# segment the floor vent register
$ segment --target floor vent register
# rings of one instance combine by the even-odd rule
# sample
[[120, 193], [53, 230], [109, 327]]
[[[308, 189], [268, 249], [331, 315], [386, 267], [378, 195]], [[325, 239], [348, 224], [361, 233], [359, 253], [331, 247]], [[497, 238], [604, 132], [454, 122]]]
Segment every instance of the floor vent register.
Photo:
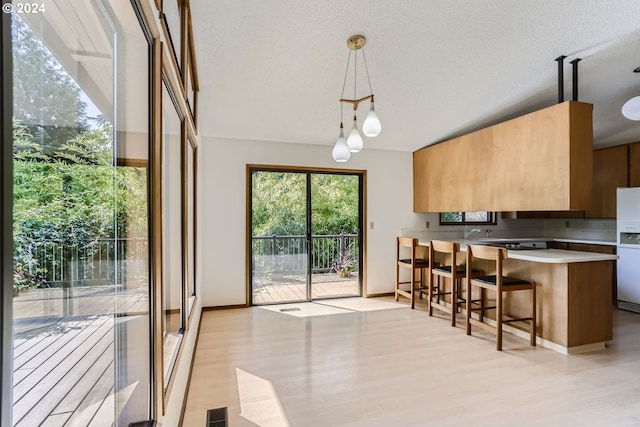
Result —
[[206, 427], [228, 427], [227, 418], [227, 407], [223, 407], [221, 408], [212, 409], [207, 411], [207, 420]]

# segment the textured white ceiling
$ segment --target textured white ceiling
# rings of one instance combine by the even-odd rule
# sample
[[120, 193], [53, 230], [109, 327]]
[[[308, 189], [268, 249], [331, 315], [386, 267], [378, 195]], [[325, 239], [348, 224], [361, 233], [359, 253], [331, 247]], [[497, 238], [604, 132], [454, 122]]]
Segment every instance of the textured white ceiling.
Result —
[[[367, 39], [365, 51], [378, 113], [384, 127], [378, 138], [365, 138], [365, 147], [412, 151], [427, 145], [557, 103], [557, 65], [554, 59], [563, 53], [568, 56], [565, 62], [565, 99], [572, 99], [570, 61], [579, 56], [579, 101], [594, 103], [594, 137], [596, 147], [640, 140], [640, 123], [627, 120], [619, 113], [623, 103], [632, 96], [640, 95], [640, 75], [631, 72], [640, 62], [640, 0], [323, 0], [191, 0], [200, 85], [199, 132], [205, 136], [333, 145], [338, 134], [341, 91], [348, 53], [346, 41], [351, 34], [363, 34]], [[350, 128], [350, 111], [345, 105], [345, 127]], [[368, 105], [361, 104], [358, 117], [364, 118]], [[369, 94], [359, 91], [358, 97]]]

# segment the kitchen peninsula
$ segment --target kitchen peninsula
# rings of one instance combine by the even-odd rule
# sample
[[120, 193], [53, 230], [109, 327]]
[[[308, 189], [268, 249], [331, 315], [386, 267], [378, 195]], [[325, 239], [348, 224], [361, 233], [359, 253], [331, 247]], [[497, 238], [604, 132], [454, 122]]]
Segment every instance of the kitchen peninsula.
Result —
[[[508, 258], [504, 263], [504, 272], [525, 279], [534, 281], [537, 285], [538, 335], [538, 344], [565, 354], [573, 354], [605, 348], [605, 342], [612, 339], [612, 273], [617, 255], [557, 249], [542, 249], [540, 250], [508, 250]], [[526, 296], [509, 295], [505, 302], [505, 313], [527, 310]], [[460, 243], [462, 251], [466, 251], [467, 244], [483, 244], [481, 240], [454, 240]], [[492, 264], [488, 263], [485, 270], [490, 274]], [[428, 246], [429, 241], [420, 241], [420, 245]], [[516, 334], [520, 335], [520, 331], [512, 329]]]

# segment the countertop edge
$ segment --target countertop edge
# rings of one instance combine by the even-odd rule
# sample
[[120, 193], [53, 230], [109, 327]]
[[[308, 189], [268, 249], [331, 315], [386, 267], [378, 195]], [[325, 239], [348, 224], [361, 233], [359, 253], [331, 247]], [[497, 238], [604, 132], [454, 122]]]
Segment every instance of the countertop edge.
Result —
[[[619, 258], [617, 255], [578, 251], [559, 249], [541, 249], [537, 250], [508, 250], [508, 258], [533, 262], [553, 264], [590, 262], [603, 261], [615, 261]], [[460, 247], [461, 251], [466, 252], [468, 240], [452, 240], [460, 243]], [[420, 246], [429, 246], [429, 242], [419, 241]]]
[[585, 239], [565, 238], [553, 238], [552, 240], [556, 242], [571, 243], [576, 243], [589, 244], [609, 246], [617, 246], [617, 242], [615, 241], [592, 240]]

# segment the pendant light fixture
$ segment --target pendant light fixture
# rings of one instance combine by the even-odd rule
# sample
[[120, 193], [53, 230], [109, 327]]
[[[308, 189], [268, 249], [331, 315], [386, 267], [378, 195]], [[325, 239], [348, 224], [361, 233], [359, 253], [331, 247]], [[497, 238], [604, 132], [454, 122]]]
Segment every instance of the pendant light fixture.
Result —
[[[621, 111], [622, 111], [623, 116], [630, 120], [640, 121], [640, 96], [635, 96], [628, 100], [623, 106]], [[635, 73], [640, 73], [640, 67], [636, 67], [633, 71]]]
[[342, 122], [340, 126], [340, 131], [338, 139], [333, 149], [332, 153], [333, 159], [337, 162], [345, 162], [349, 160], [351, 156], [351, 152], [344, 136], [343, 127]]
[[[365, 36], [359, 35], [352, 35], [347, 41], [347, 46], [349, 49], [349, 53], [340, 102], [341, 111], [340, 114], [340, 133], [332, 151], [333, 159], [337, 162], [344, 162], [348, 161], [352, 152], [356, 153], [362, 150], [364, 143], [361, 135], [358, 129], [357, 118], [357, 110], [360, 103], [370, 99], [370, 110], [363, 124], [363, 133], [368, 137], [374, 137], [380, 134], [381, 130], [381, 123], [375, 111], [374, 102], [374, 97], [371, 86], [366, 59], [363, 48], [366, 42]], [[357, 56], [359, 50], [362, 54], [370, 94], [362, 98], [356, 99], [357, 93]], [[353, 124], [347, 139], [344, 138], [343, 113], [343, 103], [348, 103], [353, 105]], [[348, 99], [344, 98], [346, 84], [352, 53], [354, 57], [354, 67], [353, 71], [354, 79], [354, 99]]]

